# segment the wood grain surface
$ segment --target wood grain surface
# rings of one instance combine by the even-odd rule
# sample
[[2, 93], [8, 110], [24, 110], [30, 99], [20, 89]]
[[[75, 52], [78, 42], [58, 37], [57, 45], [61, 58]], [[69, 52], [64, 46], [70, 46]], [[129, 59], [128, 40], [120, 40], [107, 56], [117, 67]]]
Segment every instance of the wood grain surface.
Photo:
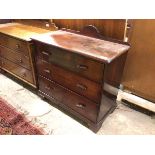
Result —
[[155, 46], [154, 42], [155, 38], [155, 20], [148, 20], [144, 19], [146, 20], [131, 20], [132, 26], [131, 34], [129, 36], [129, 40], [131, 44], [131, 48], [128, 53], [127, 59], [124, 71], [123, 78], [122, 82], [126, 89], [130, 90], [133, 93], [137, 95], [152, 101], [155, 102]]
[[90, 37], [77, 34], [69, 32], [59, 30], [50, 33], [42, 34], [44, 35], [39, 35], [32, 37], [32, 39], [37, 40], [41, 42], [61, 48], [69, 51], [83, 55], [100, 61], [102, 62], [109, 63], [119, 56], [120, 55], [127, 51], [129, 48], [129, 46], [124, 44], [121, 44], [105, 40], [98, 39]]
[[64, 28], [71, 29], [75, 30], [80, 31], [86, 26], [88, 25], [92, 25], [96, 26], [100, 33], [102, 35], [106, 37], [122, 40], [123, 42], [124, 38], [124, 33], [126, 21], [125, 19], [52, 19], [51, 21], [55, 23], [55, 24], [59, 29]]

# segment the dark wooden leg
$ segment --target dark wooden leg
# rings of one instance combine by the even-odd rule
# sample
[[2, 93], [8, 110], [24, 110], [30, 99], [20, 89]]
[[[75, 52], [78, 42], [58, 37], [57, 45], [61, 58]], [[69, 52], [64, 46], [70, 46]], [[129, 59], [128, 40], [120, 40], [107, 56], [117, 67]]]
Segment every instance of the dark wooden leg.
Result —
[[101, 127], [103, 122], [101, 122], [97, 124], [88, 124], [88, 128], [94, 132], [95, 133], [97, 133]]
[[108, 111], [107, 115], [103, 118], [102, 119], [101, 121], [96, 124], [91, 123], [93, 124], [88, 124], [88, 128], [94, 132], [95, 133], [97, 133], [101, 127], [104, 121], [107, 117], [109, 114], [113, 113], [113, 112], [116, 108], [118, 106], [114, 106]]
[[116, 108], [117, 106], [117, 105], [112, 108], [111, 109], [109, 112], [109, 114], [112, 114]]

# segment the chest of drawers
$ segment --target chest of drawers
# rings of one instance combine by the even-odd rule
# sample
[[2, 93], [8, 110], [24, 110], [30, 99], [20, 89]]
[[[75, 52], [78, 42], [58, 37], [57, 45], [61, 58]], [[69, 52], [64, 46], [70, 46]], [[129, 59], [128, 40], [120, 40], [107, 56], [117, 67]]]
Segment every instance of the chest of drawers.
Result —
[[[46, 98], [53, 102], [78, 118], [82, 121], [87, 124], [88, 127], [95, 132], [97, 132], [101, 126], [103, 121], [108, 114], [115, 109], [116, 103], [108, 97], [107, 93], [103, 90], [105, 81], [110, 75], [112, 76], [118, 73], [110, 73], [110, 69], [108, 67], [112, 62], [118, 59], [123, 55], [127, 53], [129, 46], [123, 43], [117, 43], [109, 41], [94, 38], [60, 30], [54, 32], [41, 35], [32, 38], [33, 42], [34, 42], [36, 47], [35, 58], [35, 63], [37, 71], [38, 83], [39, 90], [38, 94], [41, 96]], [[120, 69], [124, 66], [117, 66], [117, 70], [119, 67]]]
[[34, 57], [33, 59], [34, 51], [34, 47], [32, 42], [30, 38], [34, 35], [41, 34], [50, 31], [39, 28], [21, 24], [17, 23], [7, 23], [9, 24], [4, 24], [0, 25], [0, 62], [1, 70], [2, 70], [12, 75], [18, 79], [30, 85], [35, 88], [36, 88], [36, 82], [34, 66]]

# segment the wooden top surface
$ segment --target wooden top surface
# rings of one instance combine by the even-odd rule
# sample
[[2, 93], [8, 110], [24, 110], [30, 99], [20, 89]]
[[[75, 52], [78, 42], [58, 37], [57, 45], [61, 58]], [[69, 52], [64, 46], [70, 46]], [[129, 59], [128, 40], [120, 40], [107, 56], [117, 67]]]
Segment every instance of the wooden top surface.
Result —
[[109, 63], [117, 57], [128, 50], [129, 48], [129, 46], [124, 44], [116, 43], [109, 41], [98, 39], [77, 34], [60, 30], [56, 31], [55, 31], [41, 35], [39, 35], [31, 37], [33, 39], [41, 42], [68, 50], [82, 55], [87, 56], [100, 61], [103, 62]]
[[0, 24], [0, 32], [5, 34], [10, 35], [17, 38], [28, 41], [32, 40], [30, 38], [30, 37], [40, 34], [46, 33], [51, 31], [44, 29], [31, 26], [17, 23], [9, 23], [7, 24]]

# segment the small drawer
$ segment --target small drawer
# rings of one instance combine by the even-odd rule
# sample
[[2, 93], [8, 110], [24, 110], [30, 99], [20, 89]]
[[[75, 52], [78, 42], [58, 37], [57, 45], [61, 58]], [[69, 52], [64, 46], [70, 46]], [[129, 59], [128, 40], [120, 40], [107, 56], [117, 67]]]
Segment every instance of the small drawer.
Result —
[[33, 84], [34, 84], [34, 82], [32, 72], [14, 63], [10, 61], [3, 58], [1, 58], [2, 62], [2, 69], [3, 69], [9, 72], [10, 73], [12, 73], [21, 78]]
[[57, 100], [60, 104], [64, 104], [85, 117], [94, 122], [96, 122], [97, 117], [98, 105], [97, 105], [89, 100], [73, 92], [69, 91], [63, 87], [57, 84], [56, 83], [43, 78], [44, 77], [39, 76], [39, 90]]
[[64, 68], [77, 73], [91, 80], [93, 80], [97, 82], [101, 82], [103, 77], [103, 75], [104, 65], [101, 63], [85, 57], [74, 53], [69, 51], [68, 51], [58, 48], [51, 46], [46, 45], [39, 43], [37, 43], [37, 56], [42, 59], [50, 63], [53, 63]]
[[39, 59], [37, 59], [37, 69], [39, 74], [45, 77], [62, 85], [63, 86], [68, 88], [73, 91], [90, 99], [97, 103], [99, 103], [101, 99], [101, 89], [102, 91], [101, 85], [97, 83], [82, 77], [72, 72], [59, 67], [55, 65], [51, 64], [48, 63], [43, 60]]
[[10, 36], [0, 33], [0, 45], [4, 46], [17, 51], [19, 52], [23, 52], [24, 55], [29, 55], [28, 49], [27, 42], [17, 39], [14, 38]]
[[23, 53], [16, 52], [12, 50], [5, 47], [0, 46], [0, 56], [9, 60], [17, 64], [30, 70], [31, 70], [30, 62], [29, 61], [29, 57], [24, 55], [23, 54]]

